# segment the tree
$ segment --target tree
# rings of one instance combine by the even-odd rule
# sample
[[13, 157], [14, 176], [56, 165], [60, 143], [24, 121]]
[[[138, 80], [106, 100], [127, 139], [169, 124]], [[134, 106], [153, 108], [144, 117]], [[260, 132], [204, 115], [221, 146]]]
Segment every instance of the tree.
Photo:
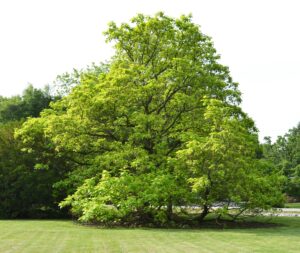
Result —
[[[8, 98], [1, 98], [0, 101], [0, 218], [10, 218], [39, 217], [47, 215], [56, 215], [61, 212], [57, 207], [57, 202], [63, 199], [53, 195], [52, 184], [57, 182], [64, 170], [60, 167], [57, 171], [50, 166], [49, 170], [45, 167], [39, 169], [35, 169], [37, 163], [46, 158], [41, 156], [42, 150], [39, 152], [38, 156], [32, 152], [26, 153], [22, 151], [23, 145], [20, 140], [14, 138], [15, 130], [21, 126], [27, 116], [38, 117], [41, 110], [49, 106], [49, 104], [54, 98], [49, 93], [47, 87], [43, 90], [34, 88], [30, 85], [24, 92], [22, 96], [16, 96]], [[37, 124], [30, 129], [31, 135], [38, 128]], [[36, 142], [37, 145], [41, 142]]]
[[15, 96], [10, 98], [0, 97], [0, 122], [3, 123], [5, 122], [17, 120], [23, 118], [21, 106], [22, 101], [20, 96]]
[[280, 170], [285, 175], [287, 179], [285, 185], [285, 193], [293, 198], [300, 199], [300, 123], [297, 126], [291, 129], [283, 136], [278, 136], [277, 140], [273, 144], [270, 139], [269, 141], [263, 144], [264, 150], [264, 155], [266, 159], [272, 163], [276, 170]]
[[16, 121], [24, 119], [28, 117], [38, 117], [40, 112], [41, 111], [49, 106], [50, 102], [55, 100], [56, 98], [51, 95], [49, 91], [49, 87], [45, 87], [44, 89], [37, 89], [30, 85], [23, 91], [22, 96], [15, 96], [8, 98], [0, 97], [0, 123], [4, 123], [10, 121]]
[[20, 126], [21, 122], [10, 122], [0, 125], [0, 210], [0, 218], [18, 218], [51, 217], [57, 217], [61, 212], [57, 207], [57, 203], [63, 199], [56, 196], [53, 193], [52, 185], [59, 180], [64, 172], [62, 166], [54, 168], [53, 163], [49, 164], [51, 167], [40, 167], [39, 169], [35, 169], [36, 165], [42, 158], [38, 159], [35, 153], [25, 153], [21, 150], [23, 145], [21, 145], [20, 141], [14, 138], [14, 130]]
[[[202, 207], [199, 220], [203, 219], [211, 209], [214, 201], [244, 203], [245, 208], [267, 208], [280, 198], [280, 183], [276, 184], [279, 188], [273, 187], [256, 158], [255, 150], [258, 146], [257, 135], [253, 122], [238, 106], [241, 100], [237, 85], [232, 80], [228, 68], [218, 62], [219, 58], [210, 38], [202, 33], [197, 25], [193, 24], [190, 16], [183, 16], [176, 20], [159, 13], [153, 17], [139, 15], [131, 20], [131, 24], [116, 25], [112, 22], [106, 32], [107, 40], [115, 42], [116, 53], [112, 60], [108, 71], [95, 75], [82, 76], [80, 83], [62, 100], [52, 104], [50, 109], [43, 111], [42, 116], [38, 121], [43, 121], [44, 135], [51, 140], [57, 152], [68, 154], [71, 160], [81, 165], [76, 172], [76, 182], [83, 184], [60, 205], [71, 206], [72, 212], [83, 221], [108, 222], [154, 222], [161, 224], [175, 219], [174, 208], [184, 205], [198, 205]], [[273, 182], [278, 177], [272, 174]], [[269, 200], [271, 194], [275, 197]]]

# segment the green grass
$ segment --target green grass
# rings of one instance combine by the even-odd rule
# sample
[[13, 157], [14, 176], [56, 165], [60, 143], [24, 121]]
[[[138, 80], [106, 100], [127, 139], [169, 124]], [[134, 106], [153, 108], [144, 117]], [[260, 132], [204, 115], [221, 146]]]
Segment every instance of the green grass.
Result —
[[0, 253], [11, 253], [15, 252], [26, 253], [47, 253], [52, 252], [59, 253], [67, 253], [71, 252], [78, 253], [86, 253], [95, 252], [99, 253], [124, 252], [174, 253], [179, 252], [194, 253], [192, 252], [215, 253], [220, 252], [224, 253], [229, 252], [235, 253], [240, 252], [284, 253], [300, 251], [300, 218], [277, 217], [273, 222], [285, 224], [285, 226], [266, 228], [240, 229], [190, 229], [186, 230], [180, 229], [125, 229], [120, 228], [108, 229], [102, 229], [94, 227], [86, 227], [76, 224], [71, 221], [12, 220], [0, 220]]
[[300, 208], [300, 203], [286, 203], [285, 206], [285, 208]]

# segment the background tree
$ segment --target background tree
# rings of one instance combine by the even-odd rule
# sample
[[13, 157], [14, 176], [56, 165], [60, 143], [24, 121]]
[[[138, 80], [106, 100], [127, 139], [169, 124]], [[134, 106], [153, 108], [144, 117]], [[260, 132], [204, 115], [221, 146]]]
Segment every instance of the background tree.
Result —
[[[54, 86], [47, 86], [43, 89], [36, 89], [30, 84], [21, 95], [6, 98], [0, 96], [0, 206], [0, 218], [43, 217], [55, 217], [67, 214], [58, 208], [58, 203], [75, 190], [77, 186], [74, 182], [81, 181], [76, 178], [81, 178], [75, 173], [68, 176], [71, 171], [80, 166], [71, 159], [67, 153], [57, 152], [53, 143], [44, 133], [44, 125], [43, 120], [38, 120], [41, 111], [49, 107], [50, 103], [58, 100], [69, 93], [80, 81], [80, 77], [91, 75], [96, 76], [103, 72], [107, 71], [108, 64], [93, 64], [82, 70], [75, 70], [71, 73], [65, 73], [57, 77]], [[18, 130], [23, 125], [22, 129]]]
[[299, 200], [300, 198], [300, 123], [297, 126], [289, 130], [288, 133], [283, 136], [279, 136], [273, 144], [269, 138], [265, 139], [265, 143], [263, 144], [264, 154], [265, 158], [272, 163], [275, 169], [282, 171], [287, 178], [284, 191], [285, 191], [287, 195]]
[[57, 182], [62, 176], [65, 171], [63, 167], [64, 163], [62, 160], [57, 167], [54, 161], [58, 162], [58, 160], [48, 156], [47, 166], [41, 163], [36, 164], [46, 157], [33, 152], [27, 153], [22, 152], [23, 146], [20, 141], [14, 138], [14, 130], [20, 126], [21, 122], [10, 122], [0, 125], [0, 211], [0, 218], [13, 218], [58, 217], [61, 212], [57, 207], [58, 202], [64, 198], [54, 193], [53, 188], [53, 184]]
[[30, 85], [23, 92], [22, 96], [15, 96], [8, 98], [0, 97], [0, 122], [2, 123], [10, 121], [18, 121], [24, 119], [28, 117], [38, 117], [40, 112], [45, 108], [49, 107], [49, 103], [55, 99], [50, 93], [50, 89], [47, 85], [44, 89], [37, 89]]
[[37, 117], [42, 109], [48, 107], [50, 102], [55, 99], [49, 93], [49, 89], [34, 89], [31, 85], [24, 91], [22, 96], [16, 96], [9, 98], [1, 98], [0, 103], [0, 204], [0, 217], [5, 218], [26, 217], [41, 216], [43, 212], [48, 214], [53, 213], [58, 210], [51, 193], [52, 183], [56, 181], [57, 177], [54, 171], [38, 170], [34, 169], [37, 157], [32, 154], [21, 152], [21, 142], [13, 137], [16, 128], [20, 127], [25, 118], [30, 116]]

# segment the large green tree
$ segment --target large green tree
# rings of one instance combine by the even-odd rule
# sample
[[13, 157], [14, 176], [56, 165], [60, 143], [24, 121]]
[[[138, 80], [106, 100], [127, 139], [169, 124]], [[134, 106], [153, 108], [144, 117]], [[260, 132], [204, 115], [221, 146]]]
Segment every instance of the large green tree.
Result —
[[[83, 76], [76, 87], [60, 101], [53, 103], [50, 109], [43, 111], [41, 118], [27, 121], [22, 129], [28, 129], [39, 121], [43, 126], [44, 136], [48, 138], [58, 153], [66, 154], [76, 163], [80, 165], [72, 174], [73, 184], [83, 184], [63, 202], [62, 206], [70, 206], [73, 213], [85, 221], [113, 222], [117, 221], [132, 222], [138, 220], [161, 223], [174, 219], [174, 207], [193, 205], [200, 206], [198, 218], [200, 222], [212, 209], [214, 202], [221, 202], [225, 213], [230, 203], [238, 203], [244, 208], [268, 208], [280, 199], [280, 181], [277, 175], [267, 175], [257, 158], [258, 141], [257, 133], [252, 120], [238, 107], [241, 100], [237, 84], [232, 81], [228, 68], [219, 63], [219, 58], [210, 38], [201, 32], [198, 25], [192, 24], [190, 15], [174, 19], [159, 13], [153, 17], [139, 15], [132, 19], [130, 24], [110, 24], [106, 32], [107, 40], [115, 43], [116, 52], [107, 71]], [[19, 135], [26, 143], [29, 132], [20, 130]]]

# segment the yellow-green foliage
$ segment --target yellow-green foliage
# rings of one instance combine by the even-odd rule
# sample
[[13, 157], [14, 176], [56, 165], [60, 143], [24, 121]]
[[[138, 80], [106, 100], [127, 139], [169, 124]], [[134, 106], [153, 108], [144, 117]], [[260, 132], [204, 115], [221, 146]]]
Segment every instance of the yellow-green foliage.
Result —
[[[116, 52], [107, 73], [83, 76], [79, 85], [60, 101], [52, 104], [51, 109], [44, 111], [41, 120], [44, 126], [44, 134], [54, 143], [57, 153], [65, 153], [74, 160], [82, 164], [81, 171], [89, 179], [62, 203], [62, 206], [70, 206], [73, 213], [83, 221], [111, 222], [141, 220], [162, 223], [173, 219], [173, 206], [190, 205], [198, 205], [203, 208], [202, 218], [208, 213], [215, 202], [235, 202], [246, 208], [268, 208], [281, 198], [280, 186], [281, 182], [276, 175], [266, 175], [257, 161], [256, 152], [258, 145], [257, 132], [251, 119], [239, 109], [240, 94], [229, 73], [229, 69], [218, 62], [219, 58], [210, 38], [201, 32], [199, 26], [192, 23], [190, 15], [174, 19], [159, 13], [153, 17], [139, 15], [132, 19], [131, 23], [118, 26], [112, 22], [106, 32], [107, 40], [115, 43]], [[24, 124], [30, 126], [33, 121]]]

